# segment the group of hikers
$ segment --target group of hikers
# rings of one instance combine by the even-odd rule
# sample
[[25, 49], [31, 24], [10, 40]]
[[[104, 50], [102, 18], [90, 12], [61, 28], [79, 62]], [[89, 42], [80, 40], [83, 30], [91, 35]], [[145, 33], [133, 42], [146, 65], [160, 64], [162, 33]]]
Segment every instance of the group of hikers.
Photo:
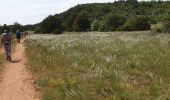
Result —
[[[13, 41], [13, 34], [10, 33], [12, 32], [9, 32], [6, 30], [5, 29], [1, 36], [1, 41], [2, 45], [0, 46], [3, 46], [5, 51], [7, 61], [11, 61], [11, 45]], [[15, 35], [18, 43], [20, 43], [20, 39], [26, 36], [27, 35], [23, 32], [19, 32], [21, 31], [17, 30]]]

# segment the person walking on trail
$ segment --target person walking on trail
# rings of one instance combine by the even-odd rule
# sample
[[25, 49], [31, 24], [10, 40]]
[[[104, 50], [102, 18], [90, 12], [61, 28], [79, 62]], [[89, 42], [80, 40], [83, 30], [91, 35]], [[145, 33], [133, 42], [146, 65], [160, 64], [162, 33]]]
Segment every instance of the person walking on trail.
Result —
[[16, 34], [17, 42], [20, 43], [21, 35], [21, 34], [19, 30], [17, 30]]
[[11, 61], [11, 45], [12, 39], [11, 35], [6, 31], [8, 30], [4, 30], [4, 33], [3, 33], [1, 38], [2, 42], [2, 43], [4, 46], [5, 51], [6, 55], [6, 59], [9, 61]]

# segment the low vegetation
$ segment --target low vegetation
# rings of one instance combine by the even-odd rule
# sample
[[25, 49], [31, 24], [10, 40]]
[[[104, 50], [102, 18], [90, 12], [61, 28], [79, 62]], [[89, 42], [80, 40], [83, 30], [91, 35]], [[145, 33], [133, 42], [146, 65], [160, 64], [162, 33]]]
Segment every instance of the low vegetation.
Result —
[[148, 32], [139, 32], [123, 33], [83, 33], [82, 34], [70, 33], [56, 36], [52, 35], [32, 35], [28, 36], [25, 43], [26, 47], [26, 52], [28, 59], [28, 63], [29, 67], [33, 73], [37, 76], [36, 84], [38, 84], [42, 91], [44, 100], [110, 100], [123, 100], [121, 99], [130, 100], [158, 100], [166, 100], [170, 99], [170, 61], [170, 35], [152, 35]]

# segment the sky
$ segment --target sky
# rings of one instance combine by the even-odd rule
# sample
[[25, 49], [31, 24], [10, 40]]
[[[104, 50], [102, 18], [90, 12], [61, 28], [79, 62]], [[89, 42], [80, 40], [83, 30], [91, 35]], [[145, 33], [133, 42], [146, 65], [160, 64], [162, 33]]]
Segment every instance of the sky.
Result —
[[18, 22], [23, 25], [30, 24], [34, 24], [40, 22], [45, 18], [50, 15], [57, 14], [55, 13], [60, 13], [69, 9], [70, 8], [75, 6], [79, 4], [92, 3], [103, 3], [112, 2], [116, 0], [0, 0], [0, 25], [7, 24], [13, 24], [14, 22]]

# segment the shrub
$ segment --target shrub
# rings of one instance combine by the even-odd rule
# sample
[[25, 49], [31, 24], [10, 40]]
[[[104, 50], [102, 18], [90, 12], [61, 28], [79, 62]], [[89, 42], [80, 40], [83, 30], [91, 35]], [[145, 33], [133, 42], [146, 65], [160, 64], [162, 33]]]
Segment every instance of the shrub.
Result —
[[61, 28], [62, 28], [61, 21], [61, 19], [57, 16], [50, 16], [44, 20], [41, 24], [40, 29], [41, 32], [46, 33], [50, 33], [57, 29], [57, 30]]
[[157, 33], [155, 34], [159, 33], [163, 33], [164, 32], [164, 28], [162, 27], [155, 27], [152, 29], [152, 33], [154, 34]]
[[88, 31], [86, 30], [90, 29], [90, 22], [87, 15], [89, 15], [85, 12], [83, 12], [79, 14], [74, 21], [74, 24], [73, 28], [74, 26], [74, 31]]
[[54, 34], [62, 34], [63, 33], [63, 29], [62, 28], [58, 28], [53, 31], [51, 32]]
[[134, 17], [136, 18], [131, 18], [127, 20], [127, 22], [123, 25], [125, 26], [121, 27], [121, 30], [126, 31], [137, 31], [150, 30], [151, 26], [149, 23], [147, 18], [143, 17]]
[[106, 16], [104, 21], [101, 27], [101, 30], [108, 31], [115, 31], [126, 22], [126, 18], [124, 16], [112, 14], [108, 14], [110, 15]]
[[157, 24], [157, 23], [156, 19], [152, 17], [152, 18], [149, 19], [149, 23], [152, 24]]
[[170, 21], [167, 21], [163, 23], [163, 27], [165, 28], [165, 33], [168, 33], [166, 32], [170, 33]]
[[96, 18], [92, 23], [91, 25], [91, 29], [94, 31], [98, 31], [99, 29], [99, 22]]

